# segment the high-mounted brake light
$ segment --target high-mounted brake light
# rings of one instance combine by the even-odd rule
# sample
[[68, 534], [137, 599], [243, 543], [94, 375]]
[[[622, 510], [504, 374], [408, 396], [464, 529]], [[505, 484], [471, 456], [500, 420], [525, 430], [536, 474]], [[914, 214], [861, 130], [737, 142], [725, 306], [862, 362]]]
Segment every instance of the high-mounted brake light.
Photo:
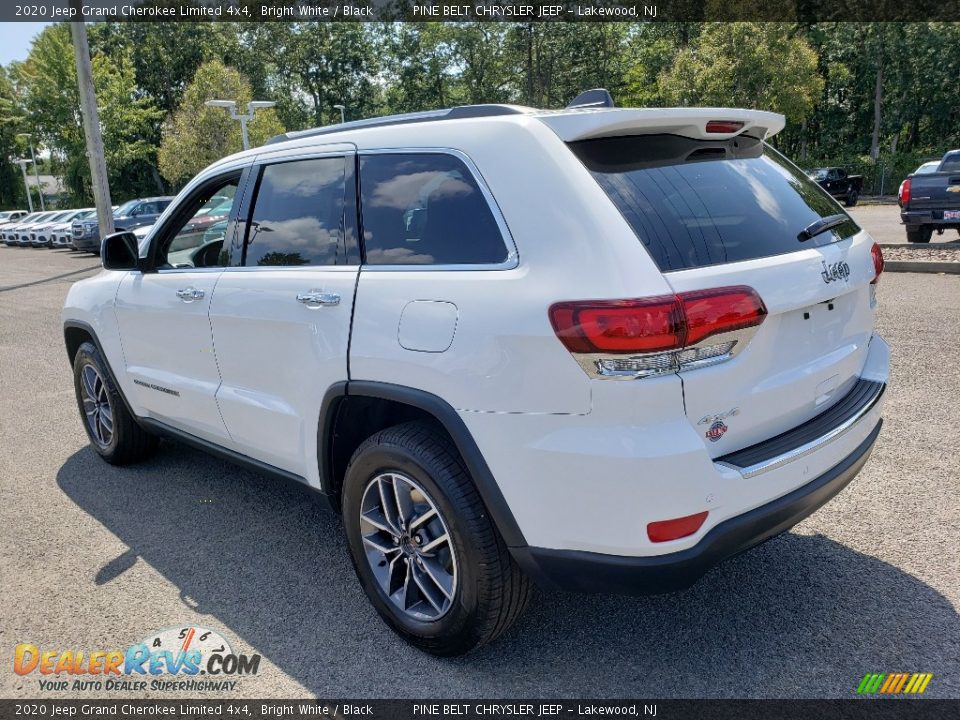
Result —
[[650, 522], [647, 526], [647, 533], [651, 542], [663, 542], [682, 538], [695, 534], [702, 526], [708, 515], [708, 510], [692, 515], [665, 521]]
[[911, 196], [911, 180], [912, 179], [908, 178], [903, 181], [899, 200], [901, 206], [907, 205], [909, 203]]
[[[760, 325], [768, 312], [757, 292], [745, 285], [630, 300], [569, 301], [556, 303], [549, 308], [550, 321], [559, 339], [589, 373], [604, 376], [627, 376], [640, 377], [692, 368], [729, 359], [736, 345], [748, 341], [747, 331]], [[714, 336], [719, 336], [714, 343], [704, 342]]]
[[877, 284], [884, 269], [885, 262], [883, 256], [880, 246], [876, 243], [874, 243], [871, 249], [871, 254], [874, 266], [875, 276], [871, 283], [872, 284]]
[[739, 121], [730, 121], [715, 120], [706, 122], [706, 133], [732, 133], [737, 132], [744, 127], [744, 123]]

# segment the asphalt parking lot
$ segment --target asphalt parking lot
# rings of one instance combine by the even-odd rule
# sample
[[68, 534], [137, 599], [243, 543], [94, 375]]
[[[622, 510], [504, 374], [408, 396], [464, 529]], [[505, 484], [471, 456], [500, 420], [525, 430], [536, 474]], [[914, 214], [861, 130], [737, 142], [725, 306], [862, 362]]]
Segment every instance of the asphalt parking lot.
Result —
[[522, 620], [500, 641], [459, 660], [437, 660], [411, 649], [386, 630], [354, 581], [337, 517], [320, 509], [305, 495], [195, 451], [167, 442], [150, 462], [126, 469], [107, 466], [89, 449], [78, 415], [61, 335], [59, 309], [71, 283], [98, 270], [96, 258], [67, 251], [0, 247], [0, 499], [0, 697], [37, 697], [37, 678], [12, 673], [14, 645], [23, 641], [58, 650], [125, 648], [157, 629], [193, 623], [220, 631], [241, 651], [263, 655], [259, 675], [243, 679], [231, 697], [786, 697], [851, 697], [866, 672], [931, 672], [934, 676], [924, 697], [960, 697], [960, 353], [960, 276], [886, 274], [879, 285], [879, 329], [893, 347], [893, 368], [883, 433], [865, 470], [840, 496], [793, 531], [723, 565], [686, 592], [650, 598], [590, 597], [539, 590]]

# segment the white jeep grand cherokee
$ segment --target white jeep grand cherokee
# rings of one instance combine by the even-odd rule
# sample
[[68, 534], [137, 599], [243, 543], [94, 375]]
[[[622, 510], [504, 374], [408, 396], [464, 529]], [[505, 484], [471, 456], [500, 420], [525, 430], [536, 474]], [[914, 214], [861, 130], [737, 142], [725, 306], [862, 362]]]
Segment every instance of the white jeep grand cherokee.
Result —
[[131, 233], [114, 234], [102, 243], [103, 273], [72, 286], [62, 315], [81, 417], [96, 452], [113, 464], [145, 459], [162, 435], [210, 450], [277, 479], [297, 480], [341, 511], [356, 574], [378, 613], [406, 640], [431, 653], [453, 656], [489, 641], [509, 627], [528, 602], [531, 577], [555, 588], [649, 594], [688, 587], [710, 567], [791, 527], [837, 494], [862, 468], [880, 431], [881, 402], [888, 376], [889, 347], [874, 332], [875, 286], [884, 264], [878, 247], [829, 195], [765, 142], [785, 124], [782, 115], [747, 110], [578, 108], [550, 112], [510, 106], [474, 106], [355, 122], [293, 134], [215, 163], [187, 185], [140, 245]]

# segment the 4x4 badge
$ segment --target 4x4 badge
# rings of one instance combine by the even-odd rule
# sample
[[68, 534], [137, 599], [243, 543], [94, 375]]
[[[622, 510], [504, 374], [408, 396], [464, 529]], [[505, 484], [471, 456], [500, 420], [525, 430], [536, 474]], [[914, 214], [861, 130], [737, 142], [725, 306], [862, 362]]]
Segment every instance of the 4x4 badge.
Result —
[[820, 275], [825, 283], [842, 280], [846, 281], [850, 275], [850, 266], [844, 261], [837, 262], [829, 265], [822, 260], [823, 270]]

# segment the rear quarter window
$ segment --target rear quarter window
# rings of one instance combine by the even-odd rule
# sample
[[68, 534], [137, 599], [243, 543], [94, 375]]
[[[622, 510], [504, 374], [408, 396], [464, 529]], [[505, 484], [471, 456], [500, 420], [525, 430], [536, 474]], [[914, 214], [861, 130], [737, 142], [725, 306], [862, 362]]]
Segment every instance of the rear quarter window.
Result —
[[852, 219], [802, 244], [797, 237], [802, 230], [820, 218], [844, 213], [840, 207], [821, 187], [781, 155], [758, 139], [743, 136], [723, 141], [703, 141], [671, 135], [645, 135], [580, 141], [569, 145], [627, 221], [663, 272], [756, 259], [839, 241], [856, 233], [860, 229]]

